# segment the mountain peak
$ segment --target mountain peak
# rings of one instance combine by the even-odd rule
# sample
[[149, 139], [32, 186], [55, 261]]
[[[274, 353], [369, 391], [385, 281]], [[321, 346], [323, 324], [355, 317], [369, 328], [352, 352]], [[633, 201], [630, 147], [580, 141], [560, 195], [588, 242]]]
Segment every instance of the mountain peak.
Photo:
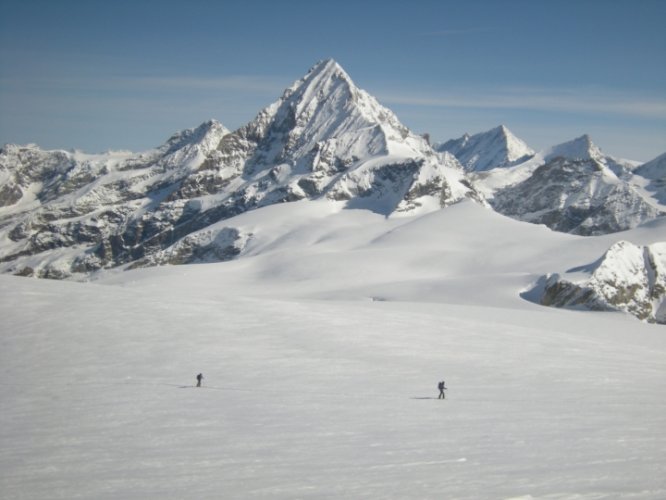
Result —
[[356, 86], [344, 69], [334, 59], [325, 59], [314, 65], [307, 73], [284, 92], [281, 98], [262, 111], [244, 130], [244, 134], [264, 143], [267, 154], [262, 155], [261, 161], [291, 162], [295, 165], [303, 158], [314, 155], [316, 151], [326, 150], [325, 156], [335, 157], [340, 164], [351, 164], [360, 158], [386, 154], [433, 154], [425, 140], [412, 134], [398, 119], [393, 112], [384, 107], [371, 95]]
[[230, 132], [220, 122], [214, 119], [209, 119], [198, 126], [194, 128], [186, 129], [175, 133], [168, 139], [164, 146], [168, 152], [175, 151], [188, 145], [199, 144], [205, 144], [209, 143], [208, 148], [216, 146], [222, 136]]
[[574, 160], [598, 160], [604, 157], [602, 152], [593, 142], [591, 138], [587, 133], [570, 141], [552, 147], [545, 155], [545, 160], [548, 161], [557, 157], [562, 157]]
[[503, 124], [493, 129], [473, 135], [465, 134], [459, 139], [449, 141], [436, 147], [439, 152], [447, 151], [455, 155], [467, 171], [479, 171], [488, 170], [498, 167], [505, 167], [514, 165], [529, 158], [534, 155], [534, 151], [523, 141], [517, 137]]
[[320, 74], [324, 73], [329, 74], [337, 74], [345, 77], [349, 79], [348, 75], [340, 65], [333, 58], [327, 58], [329, 59], [324, 59], [316, 63], [307, 73], [306, 78], [310, 75], [315, 74]]
[[[307, 73], [290, 87], [285, 90], [282, 100], [288, 99], [295, 94], [308, 95], [317, 94], [321, 96], [332, 90], [337, 84], [342, 83], [345, 88], [352, 94], [358, 90], [350, 77], [344, 69], [333, 59], [328, 58], [320, 61], [310, 68]], [[304, 93], [304, 89], [311, 91]]]
[[505, 125], [502, 124], [490, 130], [489, 132], [499, 135], [506, 136], [511, 136], [513, 135], [510, 131]]
[[642, 165], [635, 170], [635, 174], [636, 173], [646, 178], [654, 180], [666, 177], [666, 152], [656, 158]]

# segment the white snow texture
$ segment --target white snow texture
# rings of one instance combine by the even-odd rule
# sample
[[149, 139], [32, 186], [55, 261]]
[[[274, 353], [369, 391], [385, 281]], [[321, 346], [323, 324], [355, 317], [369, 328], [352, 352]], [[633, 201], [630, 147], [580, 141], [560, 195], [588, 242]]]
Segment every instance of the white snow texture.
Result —
[[[146, 255], [142, 264], [159, 266], [127, 270], [135, 261], [79, 273], [87, 282], [44, 280], [0, 274], [0, 498], [33, 500], [256, 499], [666, 499], [666, 336], [663, 326], [635, 319], [664, 320], [663, 294], [666, 289], [666, 218], [662, 217], [664, 157], [641, 168], [603, 155], [587, 136], [537, 154], [503, 127], [465, 139], [437, 152], [368, 94], [354, 87], [341, 67], [331, 60], [322, 62], [246, 126], [232, 133], [213, 120], [175, 135], [162, 147], [143, 153], [44, 152], [35, 146], [4, 148], [0, 161], [0, 218], [18, 225], [1, 233], [0, 249], [27, 267], [67, 272], [75, 258], [93, 257], [89, 240], [69, 241], [73, 233], [86, 237], [136, 222], [157, 227], [217, 208], [238, 194], [240, 211], [194, 230]], [[549, 193], [557, 208], [580, 217], [572, 231], [619, 221], [625, 226], [587, 236], [549, 229], [541, 219], [551, 208], [537, 205]], [[552, 286], [560, 308], [539, 306], [549, 282]], [[512, 219], [493, 210], [478, 193], [508, 212], [517, 211]], [[438, 401], [438, 381], [446, 380], [447, 399]], [[553, 182], [530, 198], [540, 178]], [[203, 388], [195, 387], [197, 373], [204, 373]], [[573, 310], [588, 306], [605, 312]], [[19, 178], [12, 169], [24, 165]]]

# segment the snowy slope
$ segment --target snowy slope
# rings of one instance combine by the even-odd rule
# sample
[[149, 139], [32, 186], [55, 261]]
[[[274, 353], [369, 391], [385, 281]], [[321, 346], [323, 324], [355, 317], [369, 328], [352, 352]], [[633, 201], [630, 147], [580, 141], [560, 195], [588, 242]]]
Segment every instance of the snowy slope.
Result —
[[[177, 244], [158, 255], [156, 264], [192, 262], [201, 263], [219, 260], [215, 254], [233, 253], [236, 259], [227, 263], [223, 280], [230, 287], [252, 288], [255, 294], [270, 296], [283, 294], [286, 283], [298, 297], [349, 300], [426, 301], [519, 308], [530, 307], [520, 295], [539, 303], [541, 298], [525, 294], [545, 275], [578, 267], [587, 262], [594, 262], [620, 238], [638, 245], [650, 245], [666, 240], [666, 218], [632, 231], [596, 237], [580, 237], [554, 232], [544, 227], [512, 220], [471, 202], [458, 204], [443, 210], [417, 216], [395, 216], [387, 218], [369, 211], [343, 209], [345, 203], [331, 204], [322, 200], [317, 202], [304, 201], [259, 209], [216, 224], [190, 236], [204, 243], [190, 247]], [[126, 279], [122, 271], [110, 279], [104, 271], [99, 276], [123, 283]], [[214, 267], [204, 266], [210, 274]]]
[[[420, 216], [387, 218], [367, 210], [345, 210], [324, 200], [276, 205], [244, 213], [226, 223], [254, 236], [244, 245], [245, 258], [223, 263], [103, 272], [96, 283], [73, 283], [0, 276], [1, 343], [0, 490], [6, 498], [54, 499], [299, 498], [576, 498], [580, 499], [617, 498], [662, 499], [666, 494], [666, 408], [661, 397], [666, 380], [664, 327], [646, 324], [621, 313], [586, 313], [541, 307], [518, 297], [541, 274], [595, 260], [617, 236], [578, 237], [511, 220], [470, 202]], [[666, 223], [659, 221], [621, 234], [635, 245], [650, 245], [666, 237]], [[436, 383], [446, 379], [447, 401], [436, 401]], [[204, 372], [204, 389], [193, 388], [198, 372]]]
[[618, 241], [597, 261], [592, 264], [571, 269], [566, 274], [562, 275], [556, 273], [545, 277], [539, 286], [542, 290], [537, 291], [541, 304], [561, 307], [576, 307], [597, 310], [615, 310], [628, 312], [641, 319], [662, 323], [666, 323], [666, 243], [657, 243], [646, 246], [638, 246], [626, 241]]
[[666, 207], [653, 198], [635, 179], [630, 162], [617, 160], [604, 154], [591, 140], [589, 136], [585, 135], [570, 141], [553, 147], [514, 167], [505, 169], [500, 168], [474, 175], [473, 181], [495, 210], [505, 215], [533, 223], [544, 224], [555, 230], [585, 235], [604, 234], [626, 230], [666, 214]]
[[[217, 222], [263, 206], [323, 197], [333, 202], [345, 201], [349, 208], [365, 208], [386, 215], [396, 212], [406, 214], [430, 212], [468, 198], [484, 202], [467, 180], [458, 162], [452, 156], [436, 154], [423, 138], [412, 133], [387, 109], [366, 92], [357, 88], [344, 70], [333, 60], [321, 61], [248, 124], [231, 133], [214, 120], [177, 134], [156, 150], [140, 154], [90, 156], [81, 153], [45, 152], [36, 147], [7, 146], [0, 151], [0, 214], [0, 272], [42, 277], [83, 279], [96, 270], [129, 264], [136, 266], [165, 260], [161, 254], [175, 243], [188, 248], [208, 242], [189, 236]], [[221, 258], [233, 258], [234, 252], [218, 254]]]
[[638, 181], [638, 185], [645, 187], [648, 192], [657, 200], [662, 204], [666, 204], [666, 153], [638, 167], [634, 172], [635, 176], [639, 178], [643, 178], [644, 182]]
[[0, 151], [0, 215], [4, 216], [30, 209], [44, 207], [51, 203], [61, 206], [69, 203], [73, 212], [86, 202], [80, 199], [94, 194], [96, 204], [113, 204], [127, 199], [127, 189], [138, 193], [148, 185], [156, 183], [166, 184], [171, 178], [183, 175], [198, 167], [229, 131], [217, 121], [210, 120], [193, 129], [187, 129], [175, 134], [161, 147], [143, 153], [119, 152], [110, 152], [99, 154], [88, 154], [78, 151], [45, 151], [34, 145], [22, 146], [7, 144]]
[[506, 127], [502, 125], [491, 130], [473, 135], [465, 134], [460, 138], [451, 140], [444, 143], [435, 145], [435, 149], [440, 152], [449, 152], [456, 157], [467, 171], [483, 171], [515, 165], [529, 160], [535, 153], [526, 143], [517, 137]]
[[[193, 194], [220, 197], [220, 188], [229, 183], [234, 189], [223, 202], [238, 213], [246, 208], [321, 196], [389, 214], [395, 210], [406, 211], [417, 210], [435, 198], [437, 208], [466, 198], [479, 196], [462, 179], [462, 173], [452, 160], [441, 160], [424, 139], [408, 130], [390, 110], [380, 105], [375, 98], [357, 87], [338, 63], [329, 59], [318, 63], [301, 79], [295, 82], [280, 99], [260, 112], [254, 120], [223, 139], [216, 153], [198, 174], [189, 180], [198, 187]], [[416, 199], [413, 194], [425, 176], [431, 188]], [[183, 196], [190, 196], [189, 187], [186, 183], [179, 192]]]
[[196, 128], [185, 130], [174, 135], [161, 147], [142, 153], [112, 152], [93, 156], [81, 152], [44, 151], [33, 145], [25, 146], [7, 145], [0, 150], [0, 192], [9, 193], [4, 199], [5, 206], [0, 209], [0, 268], [5, 272], [53, 278], [65, 278], [78, 273], [83, 274], [107, 265], [115, 258], [128, 260], [135, 250], [123, 248], [117, 233], [133, 233], [133, 247], [143, 238], [150, 238], [163, 231], [167, 223], [164, 213], [160, 220], [151, 220], [149, 215], [158, 205], [169, 204], [171, 218], [181, 218], [185, 203], [167, 202], [182, 181], [198, 169], [228, 130], [218, 122], [211, 120]]
[[666, 175], [666, 152], [656, 158], [642, 165], [635, 170], [635, 173], [639, 175], [648, 179], [654, 180], [663, 179]]
[[552, 229], [586, 235], [623, 231], [665, 214], [659, 191], [659, 179], [649, 180], [633, 173], [634, 164], [604, 155], [586, 135], [537, 155], [504, 126], [448, 143], [435, 152], [424, 138], [409, 131], [390, 110], [356, 85], [338, 63], [330, 59], [319, 62], [246, 125], [231, 133], [214, 120], [178, 133], [157, 149], [138, 154], [123, 152], [88, 155], [82, 152], [44, 151], [35, 146], [6, 145], [0, 152], [0, 272], [47, 278], [84, 280], [101, 269], [233, 259], [240, 255], [251, 234], [230, 229], [221, 233], [209, 227], [251, 210], [287, 202], [323, 199], [335, 206], [342, 201], [347, 209], [365, 209], [382, 215], [407, 217], [434, 212], [469, 198], [519, 220], [548, 225]]

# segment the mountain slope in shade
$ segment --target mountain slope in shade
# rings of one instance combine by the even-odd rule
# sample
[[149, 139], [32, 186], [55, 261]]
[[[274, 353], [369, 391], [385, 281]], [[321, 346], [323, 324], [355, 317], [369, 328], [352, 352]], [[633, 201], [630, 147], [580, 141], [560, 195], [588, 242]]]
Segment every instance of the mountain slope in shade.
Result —
[[231, 133], [215, 120], [178, 133], [157, 149], [138, 154], [123, 152], [89, 155], [80, 152], [44, 151], [35, 146], [5, 146], [0, 152], [0, 272], [52, 278], [86, 278], [100, 269], [227, 260], [243, 255], [255, 236], [251, 230], [224, 223], [237, 215], [263, 207], [302, 200], [321, 200], [334, 210], [363, 209], [394, 219], [433, 212], [468, 198], [487, 206], [486, 197], [498, 212], [520, 220], [546, 225], [557, 231], [586, 235], [606, 234], [628, 229], [663, 215], [666, 209], [654, 192], [659, 183], [659, 165], [637, 171], [658, 177], [651, 181], [633, 171], [635, 165], [605, 156], [586, 135], [537, 155], [503, 126], [452, 142], [437, 153], [426, 140], [407, 129], [394, 114], [366, 92], [356, 87], [347, 73], [333, 60], [321, 61], [248, 124]]
[[[198, 169], [228, 130], [217, 121], [211, 120], [196, 128], [182, 131], [174, 135], [161, 147], [139, 154], [123, 152], [92, 155], [79, 152], [43, 151], [34, 145], [26, 146], [7, 145], [0, 152], [0, 192], [4, 193], [4, 207], [0, 207], [0, 228], [3, 238], [0, 255], [0, 269], [9, 272], [53, 278], [67, 277], [74, 273], [85, 273], [108, 264], [118, 233], [140, 226], [142, 232], [160, 233], [166, 227], [163, 221], [151, 220], [149, 215], [172, 194], [183, 179]], [[131, 260], [134, 250], [127, 248], [122, 259]], [[141, 241], [142, 234], [135, 232], [133, 248]], [[173, 211], [182, 214], [182, 204]]]
[[252, 122], [232, 133], [213, 120], [175, 135], [158, 149], [140, 154], [127, 153], [102, 155], [42, 151], [36, 147], [6, 146], [0, 154], [0, 221], [5, 243], [0, 250], [0, 269], [17, 274], [61, 278], [125, 264], [140, 265], [180, 241], [196, 255], [235, 256], [234, 232], [210, 236], [212, 242], [231, 242], [232, 248], [220, 251], [188, 235], [243, 212], [271, 204], [323, 197], [351, 208], [365, 208], [384, 214], [409, 214], [438, 209], [469, 197], [482, 202], [454, 157], [435, 153], [423, 138], [410, 132], [391, 112], [353, 84], [346, 72], [332, 59], [317, 63], [306, 76], [292, 84], [278, 101], [261, 111]]
[[545, 224], [553, 230], [583, 235], [605, 234], [625, 230], [666, 214], [666, 208], [645, 194], [643, 190], [631, 182], [632, 175], [627, 165], [607, 156], [586, 135], [565, 143], [558, 145], [526, 162], [509, 169], [497, 169], [475, 175], [473, 179], [494, 209], [502, 214], [532, 223]]
[[570, 141], [556, 145], [543, 153], [544, 159], [547, 162], [553, 160], [554, 158], [561, 157], [575, 161], [590, 160], [602, 161], [605, 157], [601, 150], [593, 143], [591, 137], [586, 134]]
[[448, 152], [454, 155], [461, 163], [464, 169], [468, 171], [484, 171], [496, 168], [512, 166], [530, 159], [535, 153], [526, 143], [517, 137], [506, 126], [502, 125], [491, 130], [473, 135], [464, 134], [461, 138], [448, 141], [442, 144], [436, 145], [435, 149], [440, 152]]
[[314, 66], [307, 75], [287, 89], [281, 99], [266, 108], [250, 123], [225, 137], [202, 169], [185, 183], [178, 194], [184, 198], [206, 195], [219, 195], [222, 187], [229, 197], [221, 202], [225, 205], [250, 207], [325, 195], [332, 199], [359, 203], [387, 214], [393, 212], [413, 188], [414, 180], [422, 169], [438, 171], [440, 191], [450, 188], [451, 194], [444, 203], [456, 202], [466, 195], [477, 196], [470, 188], [459, 182], [460, 174], [450, 171], [451, 162], [442, 161], [423, 138], [410, 132], [391, 111], [382, 106], [366, 92], [357, 88], [343, 69], [334, 60], [325, 60]]

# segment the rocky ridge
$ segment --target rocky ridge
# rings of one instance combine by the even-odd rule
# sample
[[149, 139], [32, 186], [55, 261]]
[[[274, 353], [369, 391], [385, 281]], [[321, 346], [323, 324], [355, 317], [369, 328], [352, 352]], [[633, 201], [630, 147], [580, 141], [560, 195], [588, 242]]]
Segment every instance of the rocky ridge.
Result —
[[408, 130], [391, 111], [381, 106], [373, 97], [356, 87], [343, 69], [332, 59], [317, 63], [306, 75], [286, 90], [280, 99], [260, 112], [251, 122], [232, 133], [214, 120], [176, 134], [158, 149], [138, 154], [120, 152], [95, 155], [62, 151], [41, 151], [37, 146], [5, 146], [0, 152], [0, 236], [4, 242], [0, 250], [0, 272], [51, 278], [85, 277], [96, 270], [120, 266], [135, 266], [234, 258], [251, 235], [242, 235], [233, 228], [217, 228], [215, 234], [205, 234], [205, 228], [246, 211], [276, 203], [319, 198], [345, 203], [347, 207], [369, 209], [385, 214], [407, 214], [438, 209], [468, 197], [483, 203], [483, 199], [466, 180], [463, 170], [452, 155], [435, 153], [424, 139]]
[[435, 150], [452, 154], [458, 159], [466, 171], [475, 172], [512, 166], [527, 161], [536, 154], [526, 143], [517, 137], [506, 127], [502, 125], [491, 130], [473, 135], [465, 134], [460, 138], [447, 141], [447, 142], [435, 145]]
[[651, 322], [666, 323], [666, 243], [658, 243], [646, 246], [638, 246], [626, 241], [620, 241], [612, 245], [609, 249], [597, 262], [571, 270], [563, 275], [555, 273], [542, 278], [539, 302], [544, 305], [557, 307], [582, 308], [593, 310], [622, 311]]
[[493, 208], [504, 215], [536, 224], [543, 224], [554, 230], [587, 236], [612, 233], [632, 228], [666, 214], [666, 208], [640, 188], [629, 163], [618, 161], [604, 153], [585, 135], [571, 141], [559, 145], [509, 169], [499, 167], [473, 176], [474, 183], [484, 194]]

